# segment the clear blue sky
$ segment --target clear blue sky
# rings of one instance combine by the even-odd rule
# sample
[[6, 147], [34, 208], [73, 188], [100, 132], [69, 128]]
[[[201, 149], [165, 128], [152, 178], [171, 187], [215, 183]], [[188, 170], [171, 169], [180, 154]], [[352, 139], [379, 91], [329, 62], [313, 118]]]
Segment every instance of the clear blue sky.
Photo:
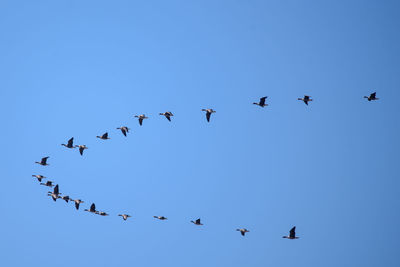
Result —
[[[2, 266], [132, 266], [398, 266], [400, 209], [399, 150], [400, 20], [399, 1], [77, 1], [0, 1], [0, 88], [2, 185], [0, 191], [0, 246]], [[39, 185], [31, 174], [42, 174], [59, 184], [62, 193], [84, 200], [83, 209], [95, 202], [98, 209], [111, 213], [110, 217], [101, 217], [80, 211], [60, 200], [54, 202], [46, 196], [47, 188]], [[89, 147], [82, 158], [76, 150], [69, 150], [62, 146], [70, 137]], [[281, 239], [295, 224], [300, 240]], [[251, 103], [266, 95], [270, 106], [263, 109]], [[214, 108], [217, 112], [207, 124], [202, 108]], [[141, 128], [133, 115], [143, 113], [150, 117]], [[125, 124], [133, 130], [126, 138], [115, 128]], [[296, 99], [306, 94], [311, 95], [315, 100], [308, 106]], [[157, 114], [168, 110], [176, 114], [171, 123]], [[43, 156], [50, 156], [48, 168], [33, 164]], [[362, 97], [376, 90], [379, 101], [369, 102]], [[94, 137], [107, 131], [112, 140], [103, 141]], [[252, 231], [243, 237], [234, 229], [244, 227]], [[116, 214], [125, 212], [134, 216], [125, 222]], [[201, 217], [205, 226], [197, 227], [189, 221]], [[156, 221], [152, 215], [165, 215], [169, 221]]]

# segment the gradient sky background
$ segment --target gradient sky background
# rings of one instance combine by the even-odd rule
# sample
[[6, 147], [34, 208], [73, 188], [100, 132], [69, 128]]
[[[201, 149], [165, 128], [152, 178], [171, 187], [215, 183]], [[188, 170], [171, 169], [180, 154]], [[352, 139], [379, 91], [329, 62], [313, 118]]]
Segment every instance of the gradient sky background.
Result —
[[[399, 151], [400, 19], [400, 1], [153, 1], [13, 1], [0, 1], [0, 108], [2, 124], [1, 153], [2, 171], [0, 236], [1, 266], [181, 266], [398, 266], [400, 209]], [[31, 174], [42, 174], [58, 184], [62, 193], [84, 200], [83, 209], [95, 202], [98, 209], [109, 212], [111, 216], [103, 217], [76, 210], [61, 200], [54, 202], [46, 195], [48, 188], [39, 185]], [[60, 146], [73, 136], [77, 144], [86, 144], [89, 148], [83, 155]], [[281, 239], [295, 224], [300, 240]], [[251, 103], [266, 95], [270, 106], [263, 109]], [[202, 108], [214, 108], [217, 112], [207, 124]], [[150, 117], [141, 128], [133, 115], [143, 113]], [[125, 124], [133, 130], [126, 138], [115, 128]], [[43, 167], [33, 163], [44, 156], [50, 156], [50, 166]], [[315, 100], [308, 106], [296, 99], [306, 94], [311, 95]], [[176, 114], [171, 123], [157, 114], [168, 110]], [[362, 97], [376, 90], [379, 101], [369, 102]], [[243, 238], [235, 229], [243, 226], [252, 231]], [[103, 141], [94, 137], [107, 131], [112, 140]], [[189, 222], [200, 217], [205, 225], [199, 228]], [[124, 212], [134, 216], [125, 222], [116, 214]], [[155, 220], [152, 215], [165, 215], [169, 221]]]

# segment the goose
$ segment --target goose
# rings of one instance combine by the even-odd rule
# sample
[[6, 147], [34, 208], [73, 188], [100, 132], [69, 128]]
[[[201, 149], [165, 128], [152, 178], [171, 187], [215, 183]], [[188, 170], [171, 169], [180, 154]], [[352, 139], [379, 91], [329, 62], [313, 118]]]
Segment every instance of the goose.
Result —
[[374, 100], [378, 100], [380, 98], [376, 98], [376, 92], [372, 93], [371, 92], [370, 96], [364, 96], [365, 99], [366, 97], [368, 101]]
[[171, 117], [175, 115], [171, 114], [173, 113], [168, 111], [164, 113], [159, 113], [159, 115], [161, 115], [165, 116], [168, 121], [171, 121]]
[[128, 134], [130, 129], [127, 127], [126, 126], [122, 126], [122, 127], [115, 128], [121, 130], [121, 131], [124, 136], [127, 136], [127, 132]]
[[283, 236], [283, 238], [292, 239], [296, 239], [300, 238], [296, 236], [295, 232], [296, 226], [294, 226], [290, 231], [289, 235], [287, 236]]
[[42, 175], [33, 175], [31, 176], [37, 178], [37, 179], [40, 183], [42, 180], [43, 179], [48, 178]]
[[75, 205], [76, 210], [79, 210], [79, 206], [82, 202], [83, 203], [85, 202], [80, 199], [71, 200], [73, 199], [70, 200], [73, 201]]
[[212, 113], [216, 113], [216, 111], [212, 109], [202, 109], [202, 111], [206, 111], [206, 116], [208, 123], [210, 120], [210, 118]]
[[144, 115], [146, 114], [140, 114], [142, 115], [137, 116], [139, 115], [135, 115], [134, 117], [138, 118], [140, 126], [142, 126], [142, 123], [144, 119], [148, 119], [149, 118]]
[[84, 151], [84, 150], [89, 148], [85, 146], [87, 145], [79, 145], [75, 147], [79, 147], [79, 151], [82, 156]]
[[34, 162], [43, 166], [46, 166], [50, 164], [47, 164], [47, 159], [50, 157], [46, 156], [48, 157], [43, 157], [40, 162]]
[[53, 187], [54, 186], [52, 181], [48, 181], [45, 183], [40, 183], [40, 185], [48, 186], [49, 187]]
[[73, 199], [72, 199], [68, 196], [58, 196], [58, 198], [62, 199], [68, 203], [69, 201], [73, 201]]
[[195, 221], [190, 221], [196, 225], [203, 225], [200, 220], [200, 218], [199, 218]]
[[92, 205], [91, 205], [89, 210], [87, 209], [83, 210], [86, 211], [93, 213], [98, 213], [98, 211], [96, 211], [95, 205], [93, 202]]
[[236, 231], [240, 231], [241, 235], [244, 236], [245, 236], [246, 231], [247, 232], [251, 232], [245, 228], [240, 228], [242, 229], [236, 229]]
[[97, 211], [99, 212], [95, 213], [101, 216], [109, 216], [109, 214], [106, 214], [108, 213], [101, 211]]
[[69, 148], [74, 148], [77, 146], [73, 146], [73, 140], [74, 138], [73, 137], [69, 139], [67, 144], [61, 144], [61, 145], [66, 147]]
[[163, 216], [152, 216], [155, 218], [161, 220], [167, 220], [167, 218]]
[[309, 97], [311, 96], [305, 95], [304, 94], [304, 98], [298, 98], [298, 100], [300, 100], [304, 101], [304, 102], [307, 106], [309, 101], [313, 101], [314, 100]]
[[129, 217], [132, 217], [130, 215], [126, 214], [118, 214], [119, 217], [120, 215], [123, 219], [124, 220], [126, 221]]
[[104, 140], [111, 139], [109, 138], [108, 137], [108, 132], [105, 133], [101, 136], [96, 136], [96, 137], [101, 139]]
[[259, 103], [254, 102], [253, 104], [257, 105], [261, 107], [269, 106], [267, 105], [269, 104], [265, 104], [266, 97], [267, 98], [269, 97], [267, 96], [263, 97], [261, 97], [259, 101]]
[[51, 196], [54, 201], [58, 200], [56, 199], [59, 198], [59, 188], [58, 184], [54, 187], [53, 192], [48, 191], [50, 192], [48, 192], [48, 196]]

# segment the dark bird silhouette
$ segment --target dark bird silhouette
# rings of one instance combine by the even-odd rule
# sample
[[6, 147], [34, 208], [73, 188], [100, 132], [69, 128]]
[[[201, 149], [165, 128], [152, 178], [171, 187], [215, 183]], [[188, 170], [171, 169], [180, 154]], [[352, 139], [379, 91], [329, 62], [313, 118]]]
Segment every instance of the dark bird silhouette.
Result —
[[159, 115], [161, 115], [165, 116], [167, 120], [171, 121], [171, 117], [175, 115], [171, 114], [173, 113], [168, 111], [164, 113], [159, 113]]
[[246, 231], [247, 232], [251, 232], [245, 228], [241, 228], [243, 229], [236, 229], [236, 231], [240, 231], [241, 235], [244, 236], [245, 236]]
[[105, 133], [101, 136], [96, 136], [96, 137], [101, 139], [104, 140], [110, 139], [108, 136], [108, 132]]
[[76, 146], [79, 147], [79, 151], [82, 156], [84, 151], [84, 150], [89, 148], [85, 146], [87, 145], [78, 145], [80, 146]]
[[304, 94], [304, 98], [298, 98], [298, 100], [300, 100], [304, 101], [304, 102], [307, 106], [309, 101], [313, 101], [314, 100], [309, 97], [311, 96], [305, 95]]
[[62, 199], [68, 203], [69, 201], [73, 201], [73, 199], [72, 199], [68, 196], [58, 196], [58, 198]]
[[96, 213], [97, 215], [98, 211], [96, 211], [96, 208], [94, 203], [91, 204], [93, 205], [91, 205], [89, 210], [87, 209], [83, 210], [86, 211], [93, 213]]
[[148, 119], [149, 118], [144, 115], [146, 114], [142, 114], [140, 115], [135, 115], [134, 117], [138, 118], [138, 120], [141, 127], [144, 119]]
[[124, 126], [121, 127], [116, 128], [120, 130], [121, 130], [122, 134], [125, 136], [127, 136], [127, 132], [128, 134], [130, 129], [128, 127]]
[[101, 216], [109, 216], [109, 214], [106, 214], [108, 213], [101, 211], [97, 211], [99, 212], [95, 213]]
[[216, 111], [212, 109], [202, 109], [202, 111], [206, 111], [206, 116], [208, 123], [210, 120], [210, 118], [212, 113], [216, 113]]
[[31, 176], [37, 178], [37, 179], [40, 183], [42, 180], [43, 179], [48, 178], [42, 175], [33, 175]]
[[288, 236], [283, 236], [283, 238], [292, 239], [296, 239], [300, 238], [296, 236], [295, 232], [296, 226], [294, 226], [290, 231]]
[[126, 214], [118, 214], [119, 217], [120, 215], [123, 219], [124, 220], [126, 221], [129, 217], [132, 217], [130, 215]]
[[54, 186], [52, 181], [48, 181], [45, 183], [40, 183], [40, 185], [48, 186], [49, 187], [53, 187]]
[[73, 201], [75, 205], [76, 210], [79, 210], [79, 207], [81, 203], [83, 203], [85, 202], [79, 199], [72, 200], [71, 198], [71, 201]]
[[167, 220], [167, 218], [163, 216], [152, 216], [155, 218], [161, 220]]
[[73, 146], [73, 140], [74, 138], [73, 137], [69, 139], [67, 144], [60, 144], [68, 148], [74, 148], [77, 146]]
[[370, 96], [364, 96], [365, 99], [366, 97], [368, 101], [378, 100], [380, 98], [376, 98], [376, 92], [372, 93], [371, 92]]
[[47, 164], [47, 160], [49, 157], [48, 156], [43, 158], [42, 158], [40, 162], [34, 162], [38, 164], [39, 164], [43, 166], [47, 166], [50, 164]]
[[58, 200], [56, 199], [59, 198], [59, 188], [58, 184], [54, 187], [53, 192], [48, 191], [50, 192], [48, 192], [48, 196], [51, 196], [54, 201]]
[[261, 97], [259, 101], [259, 103], [254, 102], [253, 104], [257, 105], [261, 107], [264, 107], [269, 105], [265, 103], [265, 101], [268, 96], [264, 96], [266, 97]]
[[203, 225], [200, 220], [200, 218], [195, 221], [190, 221], [196, 225]]

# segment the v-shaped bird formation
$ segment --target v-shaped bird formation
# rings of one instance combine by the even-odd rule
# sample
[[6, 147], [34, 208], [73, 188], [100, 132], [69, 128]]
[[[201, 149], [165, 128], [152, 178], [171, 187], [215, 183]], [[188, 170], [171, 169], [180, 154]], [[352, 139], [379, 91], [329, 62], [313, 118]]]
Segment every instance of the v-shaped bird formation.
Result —
[[[51, 197], [53, 201], [57, 201], [57, 199], [61, 199], [68, 203], [74, 203], [76, 211], [80, 209], [80, 204], [86, 203], [80, 199], [73, 199], [68, 195], [60, 193], [58, 184], [54, 185], [53, 181], [47, 180], [46, 182], [42, 182], [43, 179], [47, 179], [47, 177], [40, 174], [35, 174], [31, 176], [36, 178], [41, 185], [53, 188], [53, 191], [48, 191], [47, 195]], [[85, 145], [74, 145], [74, 136], [67, 141], [67, 144], [60, 144], [69, 149], [78, 148], [81, 156], [83, 156], [83, 151], [89, 148]], [[84, 211], [101, 216], [108, 216], [111, 215], [104, 211], [96, 210], [96, 206], [93, 202], [88, 209], [84, 209]], [[292, 240], [300, 238], [296, 234], [296, 225], [289, 230], [289, 235], [283, 237], [283, 238]], [[263, 108], [267, 106], [266, 101], [268, 95], [260, 98], [258, 102], [254, 102], [253, 104]], [[211, 108], [201, 110], [206, 112], [206, 118], [207, 122], [210, 122], [212, 114], [217, 112]], [[142, 114], [133, 116], [138, 119], [140, 127], [143, 125], [143, 120], [150, 118], [145, 115]], [[309, 95], [304, 95], [304, 97], [297, 99], [304, 102], [308, 106], [313, 99]], [[50, 157], [46, 156], [41, 159], [41, 161], [36, 161], [36, 163], [42, 166], [50, 166], [47, 162]], [[130, 130], [127, 126], [122, 126], [115, 129], [122, 131], [120, 132], [126, 137]], [[374, 101], [380, 99], [376, 97], [376, 91], [367, 96], [363, 96], [369, 101]], [[171, 117], [174, 116], [172, 112], [168, 111], [163, 113], [159, 113], [159, 115], [164, 116], [171, 123]], [[125, 221], [132, 216], [125, 213], [119, 214], [117, 215]], [[204, 226], [199, 217], [198, 219], [189, 221], [198, 226]], [[250, 231], [244, 228], [235, 229], [243, 236]], [[95, 137], [103, 140], [109, 140], [108, 133], [106, 131], [103, 135]], [[154, 218], [163, 221], [168, 219], [164, 216], [153, 216]]]

